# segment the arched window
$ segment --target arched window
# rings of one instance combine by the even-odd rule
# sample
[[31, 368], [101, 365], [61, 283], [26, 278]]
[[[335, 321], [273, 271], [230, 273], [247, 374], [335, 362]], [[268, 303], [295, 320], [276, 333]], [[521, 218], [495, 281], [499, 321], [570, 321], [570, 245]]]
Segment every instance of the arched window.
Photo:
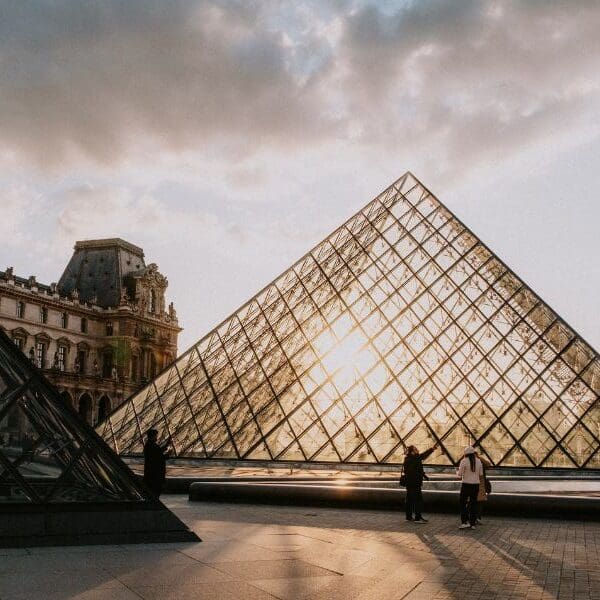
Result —
[[110, 399], [106, 396], [102, 396], [99, 401], [98, 407], [97, 424], [104, 420], [109, 413], [111, 409], [111, 404]]
[[35, 363], [37, 367], [41, 369], [45, 368], [46, 356], [46, 344], [42, 341], [36, 341], [35, 348]]
[[63, 373], [66, 369], [67, 347], [63, 345], [59, 345], [57, 349], [56, 360], [56, 368]]
[[72, 406], [72, 398], [68, 391], [64, 390], [60, 393], [60, 397], [62, 401], [63, 401], [65, 405]]
[[26, 347], [27, 333], [24, 329], [20, 328], [16, 328], [12, 333], [12, 339], [15, 344], [21, 351], [26, 352]]
[[156, 293], [154, 289], [150, 289], [149, 304], [149, 311], [151, 314], [155, 314], [157, 306], [156, 305]]
[[110, 378], [112, 370], [113, 364], [113, 353], [112, 349], [105, 349], [102, 354], [102, 376], [105, 378]]
[[80, 328], [82, 333], [87, 333], [88, 326], [87, 319], [84, 317], [82, 317], [81, 320], [81, 326]]
[[91, 423], [91, 416], [92, 400], [89, 394], [85, 393], [79, 398], [78, 410], [79, 414], [87, 423]]
[[153, 353], [150, 353], [150, 358], [149, 356], [150, 361], [149, 368], [149, 378], [152, 378], [151, 379], [155, 377], [157, 373], [157, 363], [156, 358]]
[[134, 354], [132, 357], [131, 364], [131, 379], [134, 383], [138, 380], [139, 360], [139, 359], [138, 355]]
[[78, 344], [76, 356], [74, 366], [74, 372], [84, 374], [87, 372], [87, 360], [89, 352], [89, 348], [87, 344], [83, 343]]

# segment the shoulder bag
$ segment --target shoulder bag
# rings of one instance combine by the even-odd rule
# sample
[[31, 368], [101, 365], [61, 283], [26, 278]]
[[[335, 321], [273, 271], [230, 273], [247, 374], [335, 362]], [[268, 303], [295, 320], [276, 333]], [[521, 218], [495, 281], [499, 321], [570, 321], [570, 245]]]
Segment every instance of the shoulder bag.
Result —
[[483, 465], [482, 464], [483, 470], [484, 485], [486, 494], [491, 494], [492, 490], [492, 485], [490, 481], [487, 477], [486, 469], [487, 468]]

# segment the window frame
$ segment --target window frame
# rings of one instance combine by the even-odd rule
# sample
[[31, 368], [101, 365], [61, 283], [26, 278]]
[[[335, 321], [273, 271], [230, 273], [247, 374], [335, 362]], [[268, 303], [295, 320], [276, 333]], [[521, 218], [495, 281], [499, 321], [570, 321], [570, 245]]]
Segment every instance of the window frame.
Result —
[[35, 341], [34, 349], [35, 365], [40, 369], [44, 369], [45, 365], [47, 349], [47, 345], [45, 342], [38, 340]]
[[58, 369], [61, 373], [66, 371], [67, 358], [68, 348], [64, 345], [58, 345], [57, 349], [58, 359]]

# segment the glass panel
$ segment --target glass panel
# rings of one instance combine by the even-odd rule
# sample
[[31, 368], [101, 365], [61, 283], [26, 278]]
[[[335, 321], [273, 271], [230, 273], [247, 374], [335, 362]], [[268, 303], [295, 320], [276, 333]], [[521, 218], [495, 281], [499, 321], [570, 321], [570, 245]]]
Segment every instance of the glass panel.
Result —
[[144, 430], [154, 422], [177, 434], [177, 453], [201, 455], [188, 409], [190, 405], [209, 457], [237, 456], [236, 448], [248, 459], [372, 462], [402, 462], [404, 444], [413, 443], [422, 448], [439, 438], [443, 445], [430, 461], [443, 466], [459, 459], [466, 444], [477, 444], [494, 464], [504, 466], [577, 466], [590, 468], [598, 463], [598, 396], [600, 392], [600, 360], [597, 354], [445, 208], [409, 174], [391, 186], [208, 335], [151, 386], [135, 395], [115, 412], [103, 434], [122, 450], [140, 449]]
[[528, 455], [519, 447], [515, 445], [510, 451], [506, 457], [500, 462], [501, 466], [526, 467], [531, 467], [535, 466]]
[[577, 466], [575, 462], [560, 448], [556, 448], [545, 460], [542, 465], [543, 467], [554, 468], [572, 468]]
[[[111, 452], [93, 436], [74, 413], [66, 406], [58, 393], [33, 371], [32, 365], [5, 334], [0, 331], [0, 503], [28, 503], [43, 504], [65, 502], [138, 502], [147, 499], [146, 494]], [[114, 422], [120, 424], [120, 435], [138, 428], [133, 407], [130, 403], [126, 412], [132, 418], [124, 426], [118, 417]], [[102, 424], [106, 434], [115, 443], [122, 441], [113, 437], [112, 428]], [[135, 446], [126, 440], [122, 447], [126, 448]]]
[[600, 360], [597, 358], [595, 358], [588, 367], [582, 375], [583, 380], [584, 380], [592, 391], [598, 396], [600, 395]]
[[556, 444], [551, 435], [542, 425], [537, 423], [521, 441], [521, 446], [531, 458], [536, 466], [542, 464], [546, 457]]
[[257, 425], [254, 421], [251, 421], [246, 424], [244, 428], [234, 434], [234, 441], [239, 451], [243, 458], [250, 458], [249, 454], [253, 448], [260, 440], [260, 432]]
[[582, 466], [591, 456], [598, 447], [598, 442], [594, 438], [589, 430], [581, 424], [578, 424], [565, 438], [562, 443], [563, 446], [578, 466]]

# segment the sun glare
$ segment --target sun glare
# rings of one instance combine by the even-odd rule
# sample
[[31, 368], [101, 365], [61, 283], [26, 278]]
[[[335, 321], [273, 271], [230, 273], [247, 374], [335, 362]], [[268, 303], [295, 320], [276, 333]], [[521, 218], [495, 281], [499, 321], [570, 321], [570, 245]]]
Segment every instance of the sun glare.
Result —
[[358, 359], [360, 355], [360, 351], [366, 341], [365, 337], [358, 331], [355, 331], [340, 342], [322, 359], [322, 363], [330, 374], [336, 373], [341, 370], [348, 369], [353, 371], [357, 368], [360, 372], [360, 367]]

